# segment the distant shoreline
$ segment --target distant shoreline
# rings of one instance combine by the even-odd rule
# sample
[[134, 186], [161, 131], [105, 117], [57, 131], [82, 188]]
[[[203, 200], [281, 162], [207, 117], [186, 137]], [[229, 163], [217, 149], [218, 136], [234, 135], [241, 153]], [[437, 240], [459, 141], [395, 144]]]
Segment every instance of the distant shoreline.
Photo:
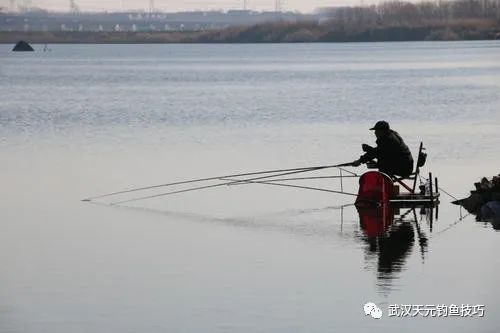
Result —
[[491, 40], [500, 39], [500, 22], [488, 20], [462, 20], [451, 22], [411, 26], [407, 25], [390, 25], [386, 26], [372, 25], [365, 26], [355, 25], [334, 25], [326, 26], [311, 22], [287, 23], [271, 23], [242, 27], [233, 27], [220, 30], [206, 31], [166, 32], [45, 32], [0, 32], [0, 44], [13, 44], [21, 40], [36, 44], [170, 44], [179, 43], [192, 44], [196, 43], [205, 44], [216, 44], [229, 43], [233, 44], [256, 43], [324, 43], [347, 42], [385, 42], [408, 41], [441, 41], [474, 40]]
[[[0, 43], [15, 43], [22, 39], [30, 43], [53, 44], [60, 43], [89, 44], [218, 43], [293, 43], [368, 42], [425, 41], [491, 40], [500, 39], [500, 11], [499, 0], [461, 0], [425, 1], [416, 3], [404, 1], [382, 1], [376, 5], [347, 7], [327, 7], [314, 17], [298, 19], [293, 17], [251, 23], [239, 21], [224, 28], [210, 30], [172, 30], [164, 31], [156, 30], [155, 26], [169, 28], [173, 21], [168, 21], [166, 17], [158, 25], [152, 24], [148, 21], [130, 21], [130, 16], [126, 22], [111, 21], [101, 22], [91, 21], [84, 15], [74, 15], [69, 22], [61, 21], [59, 27], [64, 30], [56, 30], [59, 25], [51, 25], [53, 30], [48, 30], [49, 25], [31, 25], [31, 18], [9, 18], [20, 21], [13, 25], [3, 25], [3, 29], [0, 33]], [[197, 26], [201, 27], [200, 22], [195, 20], [187, 24], [192, 29]], [[6, 27], [13, 27], [20, 31], [8, 32]], [[37, 27], [30, 32], [29, 27]], [[83, 27], [92, 27], [87, 30]], [[181, 24], [178, 29], [185, 26]]]

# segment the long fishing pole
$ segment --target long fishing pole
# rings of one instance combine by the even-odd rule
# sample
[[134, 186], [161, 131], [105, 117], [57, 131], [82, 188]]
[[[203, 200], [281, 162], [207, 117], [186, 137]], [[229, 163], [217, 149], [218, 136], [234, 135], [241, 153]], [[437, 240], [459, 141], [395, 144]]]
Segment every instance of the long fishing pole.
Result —
[[[328, 168], [337, 167], [336, 165], [329, 165], [327, 166], [322, 166], [305, 168], [285, 169], [281, 171], [291, 170], [290, 171], [271, 175], [256, 177], [248, 179], [239, 180], [235, 180], [228, 182], [197, 187], [181, 190], [168, 192], [136, 198], [110, 203], [114, 205], [153, 198], [175, 194], [183, 193], [192, 191], [231, 185], [239, 183], [276, 177], [300, 173], [319, 170]], [[206, 180], [212, 180], [224, 178], [228, 178], [231, 176], [222, 176], [220, 177], [212, 177]], [[180, 183], [185, 184], [203, 180], [192, 180], [194, 181], [177, 182], [176, 185]], [[259, 172], [255, 173], [250, 173], [250, 175], [254, 175], [270, 173], [271, 172]], [[246, 175], [244, 174], [240, 174], [239, 176]], [[279, 171], [272, 171], [275, 173]]]
[[[356, 196], [358, 195], [353, 193], [348, 192], [332, 190], [328, 189], [314, 187], [306, 186], [291, 184], [286, 184], [278, 183], [274, 182], [277, 180], [259, 181], [252, 181], [248, 180], [243, 182], [246, 182], [244, 183], [257, 184], [271, 185], [278, 186], [289, 187], [303, 189], [313, 190], [326, 192]], [[237, 185], [239, 184], [235, 184], [233, 185]]]
[[[276, 182], [296, 181], [299, 180], [308, 180], [329, 179], [350, 178], [357, 178], [360, 176], [356, 175], [337, 176], [333, 175], [335, 176], [325, 176], [303, 177], [299, 177], [283, 178], [273, 179], [269, 181]], [[249, 183], [252, 181], [242, 179], [241, 181], [233, 185], [243, 185], [247, 183], [248, 182]], [[223, 177], [219, 180], [236, 181], [236, 179], [232, 179], [228, 177]]]
[[[348, 166], [352, 163], [345, 163], [341, 164], [333, 165], [318, 166], [297, 168], [269, 170], [228, 175], [211, 177], [194, 179], [162, 184], [150, 186], [135, 188], [113, 192], [84, 199], [81, 201], [91, 201], [93, 200], [111, 196], [139, 191], [153, 189], [163, 187], [178, 185], [215, 180], [228, 177], [237, 177], [250, 176], [262, 174], [275, 173], [293, 171], [298, 171], [305, 170], [303, 172], [336, 167]], [[355, 174], [347, 170], [344, 171]]]

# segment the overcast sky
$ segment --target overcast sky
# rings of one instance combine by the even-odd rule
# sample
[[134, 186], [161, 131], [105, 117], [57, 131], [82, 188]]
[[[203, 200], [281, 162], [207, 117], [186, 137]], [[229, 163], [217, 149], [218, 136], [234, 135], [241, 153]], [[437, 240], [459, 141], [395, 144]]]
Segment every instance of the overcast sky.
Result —
[[[243, 8], [243, 0], [154, 0], [155, 6], [158, 10], [171, 12], [184, 10], [239, 9]], [[147, 10], [149, 7], [149, 0], [74, 0], [82, 11], [111, 10], [135, 10], [140, 9]], [[367, 4], [371, 0], [282, 0], [282, 4], [283, 9], [293, 11], [310, 12], [318, 7], [360, 4], [362, 1]], [[28, 3], [32, 6], [51, 10], [68, 11], [70, 0], [14, 0], [19, 4]], [[270, 10], [274, 9], [275, 0], [247, 0], [247, 8], [257, 10]], [[1, 5], [8, 8], [11, 0], [0, 0]]]

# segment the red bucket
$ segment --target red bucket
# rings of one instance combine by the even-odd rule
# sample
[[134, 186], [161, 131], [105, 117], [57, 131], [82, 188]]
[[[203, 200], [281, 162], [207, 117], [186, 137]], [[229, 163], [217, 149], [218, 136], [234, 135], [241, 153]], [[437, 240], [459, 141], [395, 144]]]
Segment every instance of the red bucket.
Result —
[[364, 173], [360, 178], [358, 195], [355, 204], [359, 206], [387, 205], [389, 204], [393, 189], [393, 182], [389, 176], [383, 173], [376, 171], [371, 171]]

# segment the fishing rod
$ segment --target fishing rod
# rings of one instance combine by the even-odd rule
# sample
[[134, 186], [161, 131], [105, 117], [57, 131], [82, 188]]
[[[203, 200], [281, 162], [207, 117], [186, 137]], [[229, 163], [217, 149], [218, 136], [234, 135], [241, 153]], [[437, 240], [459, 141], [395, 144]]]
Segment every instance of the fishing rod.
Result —
[[[177, 185], [212, 180], [220, 180], [224, 178], [228, 178], [249, 175], [255, 175], [273, 173], [272, 175], [268, 175], [239, 180], [232, 180], [228, 182], [202, 186], [157, 194], [124, 200], [110, 203], [112, 205], [116, 205], [136, 201], [154, 198], [164, 196], [182, 193], [211, 188], [232, 185], [239, 183], [251, 182], [256, 180], [267, 179], [282, 176], [300, 173], [325, 169], [329, 168], [338, 167], [337, 165], [328, 165], [324, 166], [303, 168], [285, 169], [279, 170], [265, 171], [242, 174], [234, 176], [223, 176], [206, 178], [201, 180], [197, 179], [189, 181], [170, 183], [173, 185]], [[155, 188], [160, 187], [160, 185], [158, 185], [149, 188]], [[121, 193], [131, 192], [134, 190], [129, 190]], [[166, 184], [162, 186], [171, 186]], [[90, 199], [85, 201], [91, 201]], [[281, 173], [274, 174], [278, 172]], [[109, 194], [108, 196], [113, 194]]]
[[[276, 180], [262, 181], [252, 181], [248, 180], [246, 181], [244, 180], [240, 181], [245, 183], [243, 184], [257, 184], [272, 185], [276, 186], [289, 187], [303, 189], [313, 190], [326, 192], [333, 193], [349, 195], [353, 196], [357, 196], [357, 194], [348, 192], [332, 190], [328, 189], [314, 187], [306, 186], [299, 185], [289, 184], [276, 183], [276, 181], [280, 181], [280, 179]], [[237, 184], [232, 184], [234, 185], [239, 185], [239, 181]]]
[[348, 163], [333, 165], [329, 165], [308, 167], [285, 169], [268, 170], [264, 171], [251, 172], [219, 176], [187, 180], [156, 185], [149, 186], [129, 189], [113, 192], [84, 199], [81, 201], [90, 201], [111, 196], [128, 193], [139, 191], [147, 190], [164, 187], [194, 183], [198, 182], [202, 182], [214, 180], [219, 180], [223, 178], [227, 178], [249, 176], [265, 174], [274, 173], [297, 171], [304, 171], [302, 172], [312, 171], [329, 168], [339, 168], [344, 171], [356, 176], [356, 174], [348, 170], [340, 168], [346, 166], [352, 166], [352, 162]]
[[[337, 176], [325, 176], [303, 177], [281, 178], [269, 180], [275, 182], [297, 181], [298, 180], [308, 180], [329, 179], [350, 178], [357, 178], [360, 176], [356, 175], [350, 175], [342, 176], [344, 175], [341, 175]], [[233, 185], [243, 185], [250, 182], [251, 181], [241, 180], [242, 181]], [[221, 177], [220, 180], [236, 181], [236, 179], [232, 179], [227, 177]]]

